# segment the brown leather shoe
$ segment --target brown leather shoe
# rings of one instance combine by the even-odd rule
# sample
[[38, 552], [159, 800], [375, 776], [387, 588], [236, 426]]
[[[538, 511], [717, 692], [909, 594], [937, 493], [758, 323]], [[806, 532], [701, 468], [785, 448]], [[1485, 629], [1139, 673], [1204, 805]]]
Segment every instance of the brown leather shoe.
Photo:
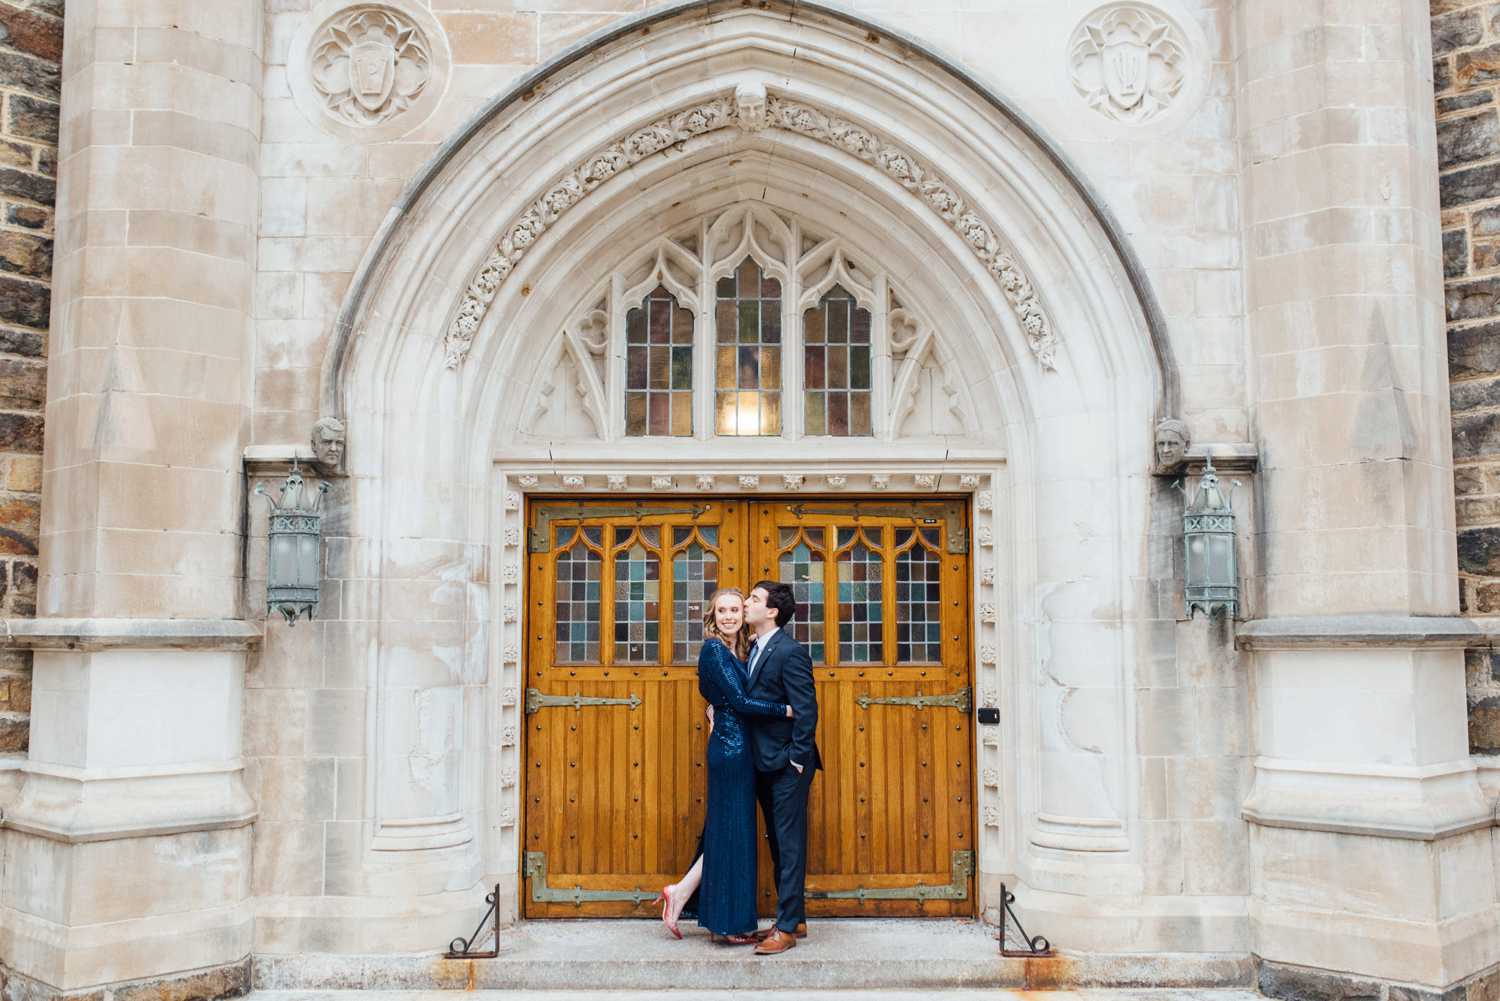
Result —
[[773, 929], [770, 935], [758, 944], [754, 951], [755, 955], [762, 956], [776, 955], [787, 951], [795, 947], [797, 941], [794, 935], [785, 932], [779, 929]]
[[[799, 923], [795, 929], [794, 936], [798, 939], [805, 939], [808, 935], [808, 927], [806, 921]], [[759, 930], [755, 933], [757, 940], [762, 941], [769, 936], [776, 930], [774, 925], [765, 929]]]

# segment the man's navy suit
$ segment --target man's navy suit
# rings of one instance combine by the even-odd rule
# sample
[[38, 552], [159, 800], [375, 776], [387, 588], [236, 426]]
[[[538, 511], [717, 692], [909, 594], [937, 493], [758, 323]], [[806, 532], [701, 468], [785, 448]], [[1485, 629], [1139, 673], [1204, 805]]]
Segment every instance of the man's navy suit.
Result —
[[[806, 649], [784, 629], [777, 629], [758, 652], [752, 648], [747, 696], [786, 703], [793, 707], [793, 719], [755, 719], [750, 727], [752, 758], [756, 772], [756, 793], [766, 825], [778, 894], [776, 927], [791, 934], [805, 918], [805, 894], [808, 794], [815, 771], [822, 766], [815, 738], [818, 711], [811, 661]], [[800, 774], [791, 762], [802, 765]]]

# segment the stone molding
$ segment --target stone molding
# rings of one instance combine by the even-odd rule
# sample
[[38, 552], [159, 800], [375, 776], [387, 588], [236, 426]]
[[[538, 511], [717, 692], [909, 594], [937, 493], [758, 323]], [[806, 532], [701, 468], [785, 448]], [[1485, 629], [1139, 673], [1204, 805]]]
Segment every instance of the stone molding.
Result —
[[238, 761], [207, 769], [176, 768], [151, 774], [115, 775], [29, 762], [23, 769], [27, 777], [19, 796], [0, 819], [0, 827], [67, 844], [75, 844], [238, 828], [254, 823], [259, 809], [243, 784], [243, 767]]
[[1500, 638], [1500, 620], [1490, 622], [1459, 617], [1380, 615], [1338, 615], [1260, 619], [1239, 624], [1236, 635], [1236, 647], [1243, 650], [1288, 650], [1375, 647], [1467, 648], [1487, 645]]
[[50, 617], [27, 620], [4, 619], [0, 648], [85, 651], [115, 649], [255, 650], [263, 640], [263, 624], [237, 619], [76, 618]]
[[444, 337], [445, 366], [451, 370], [462, 364], [495, 295], [530, 247], [568, 211], [603, 183], [646, 158], [695, 137], [732, 126], [751, 134], [769, 127], [807, 136], [876, 166], [904, 188], [914, 193], [962, 239], [1001, 287], [1026, 336], [1029, 347], [1044, 370], [1055, 371], [1059, 340], [1035, 287], [1010, 248], [1002, 244], [996, 230], [933, 166], [874, 132], [809, 104], [771, 94], [757, 112], [731, 92], [660, 118], [591, 153], [553, 183], [510, 224], [466, 288]]
[[158, 1001], [167, 997], [175, 1001], [214, 1001], [246, 995], [252, 990], [252, 957], [248, 956], [237, 962], [159, 977], [112, 983], [106, 987], [94, 986], [72, 989], [61, 989], [21, 973], [0, 960], [0, 984], [5, 984], [5, 997], [28, 1001]]

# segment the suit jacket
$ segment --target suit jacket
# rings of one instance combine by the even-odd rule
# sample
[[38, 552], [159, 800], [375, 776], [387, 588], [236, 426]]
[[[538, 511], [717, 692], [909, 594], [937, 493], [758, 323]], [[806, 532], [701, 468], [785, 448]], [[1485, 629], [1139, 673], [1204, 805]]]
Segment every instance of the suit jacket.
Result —
[[759, 655], [746, 694], [753, 698], [789, 704], [793, 707], [794, 718], [757, 718], [751, 721], [750, 731], [752, 758], [757, 772], [780, 772], [793, 760], [805, 768], [821, 769], [821, 760], [815, 741], [818, 711], [810, 655], [784, 628], [774, 634], [767, 647]]

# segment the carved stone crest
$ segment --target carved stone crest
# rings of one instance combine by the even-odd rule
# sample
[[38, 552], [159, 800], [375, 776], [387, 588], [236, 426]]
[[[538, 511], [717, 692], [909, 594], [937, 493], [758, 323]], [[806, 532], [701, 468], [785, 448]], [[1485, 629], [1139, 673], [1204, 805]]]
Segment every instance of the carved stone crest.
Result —
[[1116, 121], [1138, 124], [1148, 122], [1164, 113], [1181, 90], [1185, 79], [1186, 49], [1182, 36], [1165, 16], [1149, 6], [1130, 4], [1113, 5], [1091, 15], [1076, 29], [1070, 47], [1070, 72], [1074, 86], [1093, 109]]
[[369, 5], [351, 8], [323, 26], [313, 38], [310, 65], [312, 83], [328, 114], [344, 124], [363, 127], [380, 125], [407, 109], [429, 83], [432, 73], [431, 45], [419, 27], [400, 12], [390, 7]]

